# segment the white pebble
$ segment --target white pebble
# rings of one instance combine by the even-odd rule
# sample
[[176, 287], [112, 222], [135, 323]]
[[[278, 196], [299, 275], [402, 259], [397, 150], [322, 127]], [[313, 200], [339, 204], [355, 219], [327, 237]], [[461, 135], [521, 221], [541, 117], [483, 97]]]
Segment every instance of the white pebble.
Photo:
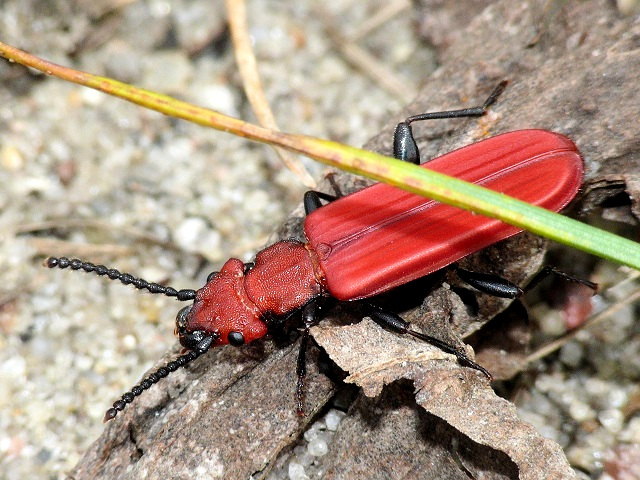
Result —
[[539, 322], [541, 330], [547, 335], [553, 337], [561, 335], [565, 333], [566, 327], [561, 312], [554, 310], [549, 310], [547, 314], [539, 318]]
[[314, 425], [306, 431], [304, 432], [303, 436], [306, 441], [309, 442], [313, 441], [317, 437], [319, 432], [318, 431], [315, 427], [315, 425]]
[[123, 345], [127, 352], [128, 351], [132, 351], [136, 349], [137, 345], [137, 341], [134, 335], [128, 334], [123, 337], [122, 341]]
[[324, 456], [328, 451], [327, 437], [326, 434], [318, 434], [317, 438], [309, 442], [308, 448], [308, 452], [312, 455], [318, 457]]
[[212, 258], [219, 256], [221, 240], [220, 234], [216, 231], [211, 229], [205, 220], [200, 217], [189, 217], [182, 221], [175, 231], [174, 236], [174, 241], [186, 251], [203, 254], [207, 257]]
[[198, 241], [203, 234], [207, 231], [208, 227], [206, 223], [202, 218], [196, 217], [189, 217], [184, 219], [176, 229], [174, 235], [174, 241], [183, 248], [189, 251], [194, 251], [197, 247]]
[[593, 419], [596, 415], [589, 405], [585, 403], [578, 400], [573, 400], [569, 407], [569, 413], [574, 420], [580, 422]]
[[611, 387], [607, 382], [598, 378], [588, 378], [584, 384], [584, 388], [590, 396], [598, 398], [602, 397], [608, 393]]
[[598, 415], [598, 419], [603, 426], [609, 431], [614, 434], [620, 432], [622, 429], [624, 421], [624, 417], [621, 411], [616, 409], [609, 409], [601, 411]]
[[619, 440], [622, 442], [640, 444], [640, 417], [633, 417], [629, 422], [624, 430], [619, 436]]
[[309, 480], [309, 478], [306, 474], [303, 466], [294, 462], [290, 462], [288, 469], [288, 475], [290, 480]]
[[79, 354], [76, 358], [75, 363], [75, 367], [79, 370], [85, 372], [89, 370], [93, 365], [93, 359], [90, 357], [86, 355], [81, 355]]
[[326, 415], [325, 419], [327, 430], [332, 431], [336, 431], [338, 427], [345, 415], [345, 413], [338, 410], [332, 409]]
[[49, 361], [54, 354], [55, 350], [54, 343], [49, 338], [36, 336], [30, 343], [31, 354], [36, 358], [42, 361]]
[[5, 382], [10, 379], [19, 378], [24, 376], [26, 369], [26, 362], [24, 358], [16, 356], [7, 359], [0, 366], [0, 371]]
[[315, 457], [308, 452], [307, 448], [301, 445], [294, 447], [294, 453], [296, 461], [303, 466], [306, 467], [310, 466], [314, 461]]
[[99, 106], [104, 100], [107, 96], [106, 94], [97, 90], [91, 89], [82, 89], [77, 92], [80, 97], [85, 104], [90, 106], [95, 107]]
[[627, 392], [620, 388], [613, 388], [609, 391], [607, 401], [608, 399], [608, 405], [612, 408], [620, 408], [624, 406], [628, 401], [628, 397]]
[[581, 365], [583, 354], [583, 348], [579, 343], [575, 342], [569, 342], [563, 346], [560, 352], [560, 358], [562, 362], [566, 365], [575, 368]]

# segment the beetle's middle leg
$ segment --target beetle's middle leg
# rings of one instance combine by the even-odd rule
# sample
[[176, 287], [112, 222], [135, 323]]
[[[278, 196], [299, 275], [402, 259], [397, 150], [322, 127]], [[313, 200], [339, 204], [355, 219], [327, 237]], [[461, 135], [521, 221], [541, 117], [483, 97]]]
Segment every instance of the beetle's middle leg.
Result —
[[306, 354], [310, 339], [310, 328], [316, 325], [319, 321], [319, 317], [318, 312], [319, 308], [318, 303], [319, 299], [314, 299], [304, 306], [302, 312], [302, 337], [296, 367], [297, 382], [296, 387], [296, 408], [299, 416], [304, 416], [305, 396], [305, 389], [304, 385], [307, 371], [306, 368]]
[[401, 334], [408, 334], [423, 341], [427, 342], [448, 353], [455, 355], [461, 364], [481, 372], [490, 380], [493, 379], [491, 375], [485, 368], [473, 361], [463, 352], [459, 351], [456, 347], [436, 338], [411, 329], [410, 323], [402, 319], [399, 315], [386, 311], [379, 307], [368, 302], [361, 302], [367, 308], [369, 316], [382, 327]]

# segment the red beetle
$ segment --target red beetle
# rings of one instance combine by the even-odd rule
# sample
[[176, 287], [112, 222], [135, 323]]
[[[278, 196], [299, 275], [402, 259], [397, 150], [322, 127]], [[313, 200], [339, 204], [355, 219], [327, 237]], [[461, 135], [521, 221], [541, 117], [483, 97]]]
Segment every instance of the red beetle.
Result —
[[[299, 413], [303, 411], [303, 384], [306, 371], [305, 357], [310, 327], [319, 322], [316, 314], [318, 301], [328, 295], [344, 301], [365, 299], [450, 265], [465, 256], [522, 231], [516, 227], [412, 194], [384, 184], [377, 184], [341, 198], [315, 192], [305, 193], [305, 207], [308, 215], [304, 223], [305, 241], [282, 240], [257, 253], [254, 263], [246, 264], [232, 257], [220, 270], [210, 275], [205, 286], [198, 290], [179, 290], [151, 283], [103, 266], [77, 260], [48, 258], [48, 267], [83, 269], [156, 293], [160, 293], [194, 303], [178, 312], [175, 332], [188, 352], [154, 372], [124, 395], [106, 412], [105, 421], [111, 419], [138, 395], [172, 371], [192, 361], [213, 346], [228, 344], [238, 346], [263, 337], [272, 323], [296, 310], [302, 310], [303, 335], [298, 362], [297, 404]], [[573, 199], [582, 182], [582, 160], [575, 145], [563, 135], [541, 130], [522, 130], [501, 135], [470, 145], [425, 163], [424, 167], [474, 183], [554, 211], [559, 211]], [[422, 114], [399, 124], [394, 137], [394, 156], [419, 164], [419, 154], [409, 124], [417, 120], [481, 116], [505, 88], [503, 81], [482, 106], [469, 109]], [[462, 364], [480, 371], [491, 378], [487, 371], [453, 346], [414, 330], [400, 317], [364, 301], [367, 312], [376, 322], [398, 333], [407, 333], [435, 345], [456, 356]], [[496, 276], [455, 269], [464, 281], [481, 291], [514, 299], [523, 292], [518, 286]], [[323, 207], [320, 199], [329, 200]]]

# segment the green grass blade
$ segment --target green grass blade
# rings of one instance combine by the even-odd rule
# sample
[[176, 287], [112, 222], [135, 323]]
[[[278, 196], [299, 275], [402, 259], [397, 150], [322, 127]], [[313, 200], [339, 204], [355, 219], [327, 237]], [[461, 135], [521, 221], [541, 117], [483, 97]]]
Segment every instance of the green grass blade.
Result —
[[640, 244], [610, 233], [469, 183], [371, 152], [316, 138], [271, 131], [228, 116], [150, 91], [134, 87], [108, 78], [96, 76], [50, 63], [0, 42], [0, 55], [8, 59], [75, 83], [93, 88], [165, 114], [261, 142], [279, 146], [315, 159], [323, 163], [399, 187], [407, 191], [497, 219], [559, 242], [640, 270]]

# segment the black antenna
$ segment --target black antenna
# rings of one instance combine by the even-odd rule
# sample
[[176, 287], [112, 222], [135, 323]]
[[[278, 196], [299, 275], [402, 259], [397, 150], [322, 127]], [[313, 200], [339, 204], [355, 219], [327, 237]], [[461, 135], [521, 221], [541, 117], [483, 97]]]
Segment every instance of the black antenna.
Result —
[[160, 380], [181, 367], [183, 367], [190, 363], [200, 356], [208, 351], [218, 337], [214, 335], [205, 338], [199, 342], [195, 349], [184, 354], [155, 371], [145, 378], [137, 385], [127, 392], [122, 395], [121, 399], [114, 402], [112, 407], [106, 411], [103, 421], [105, 423], [115, 418], [117, 414], [125, 408], [127, 404], [132, 403], [137, 396], [141, 395], [143, 391], [148, 389]]
[[131, 284], [138, 289], [145, 289], [154, 294], [162, 294], [170, 297], [174, 297], [181, 301], [190, 301], [195, 299], [196, 295], [196, 291], [191, 289], [186, 289], [178, 290], [155, 283], [150, 283], [143, 279], [137, 278], [127, 273], [122, 273], [116, 269], [110, 268], [103, 265], [98, 265], [77, 259], [69, 259], [65, 257], [49, 257], [44, 264], [51, 269], [57, 267], [62, 269], [69, 268], [73, 270], [83, 270], [88, 273], [94, 273], [100, 276], [106, 275], [110, 280], [118, 280], [125, 285]]
[[[46, 267], [76, 270], [82, 270], [88, 273], [94, 273], [100, 276], [106, 276], [112, 280], [118, 280], [125, 285], [132, 285], [139, 289], [144, 289], [154, 294], [162, 294], [183, 301], [190, 301], [196, 299], [196, 291], [191, 289], [177, 290], [173, 288], [150, 282], [127, 273], [123, 273], [115, 269], [76, 259], [49, 257], [45, 263]], [[218, 335], [211, 335], [201, 338], [194, 348], [149, 375], [129, 391], [123, 394], [120, 400], [116, 401], [110, 409], [105, 413], [104, 422], [111, 420], [140, 394], [162, 379], [178, 369], [190, 363], [209, 350]]]

